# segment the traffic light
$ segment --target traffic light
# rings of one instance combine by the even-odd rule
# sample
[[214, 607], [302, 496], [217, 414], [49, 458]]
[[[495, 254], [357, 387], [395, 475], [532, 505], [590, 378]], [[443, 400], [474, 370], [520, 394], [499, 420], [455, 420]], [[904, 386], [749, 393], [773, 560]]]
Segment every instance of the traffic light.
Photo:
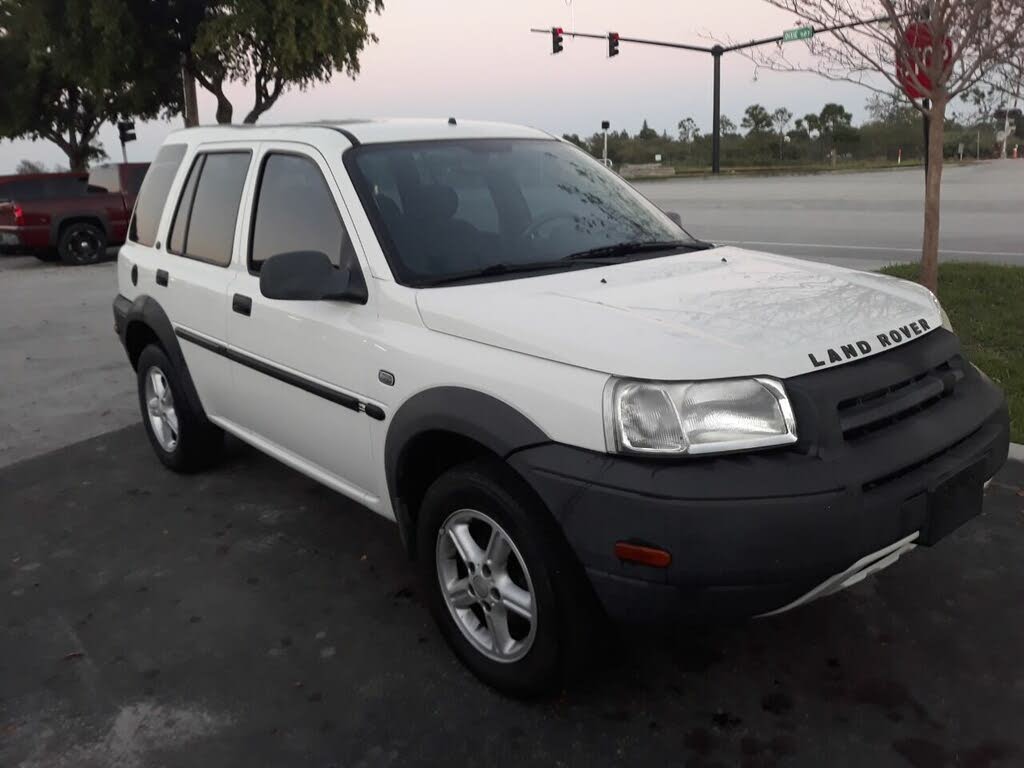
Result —
[[119, 121], [117, 124], [119, 133], [120, 141], [123, 144], [136, 140], [135, 125], [134, 121]]
[[613, 57], [619, 54], [619, 34], [615, 32], [608, 33], [608, 56]]
[[563, 50], [563, 28], [559, 27], [552, 27], [551, 31], [552, 39], [552, 50], [553, 54], [557, 54]]

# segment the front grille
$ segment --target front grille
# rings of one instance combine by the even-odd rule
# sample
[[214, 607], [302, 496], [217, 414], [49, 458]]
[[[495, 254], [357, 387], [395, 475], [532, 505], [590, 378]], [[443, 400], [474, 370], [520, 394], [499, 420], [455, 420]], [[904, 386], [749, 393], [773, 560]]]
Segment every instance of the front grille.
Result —
[[950, 360], [921, 373], [883, 388], [841, 401], [837, 408], [843, 440], [852, 441], [887, 428], [906, 418], [922, 413], [953, 393], [964, 373], [957, 360]]

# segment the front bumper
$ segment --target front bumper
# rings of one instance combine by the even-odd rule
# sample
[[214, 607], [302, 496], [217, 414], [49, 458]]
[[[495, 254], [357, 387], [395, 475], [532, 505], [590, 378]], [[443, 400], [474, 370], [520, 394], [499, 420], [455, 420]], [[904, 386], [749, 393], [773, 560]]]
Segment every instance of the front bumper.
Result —
[[[679, 461], [644, 461], [551, 443], [518, 452], [509, 459], [553, 512], [611, 617], [634, 622], [749, 617], [778, 611], [862, 577], [906, 545], [933, 544], [980, 511], [981, 484], [997, 472], [1007, 457], [1010, 425], [1004, 396], [994, 384], [963, 360], [954, 335], [937, 330], [915, 344], [865, 360], [787, 381], [787, 388], [795, 403], [801, 439], [792, 449]], [[960, 372], [954, 389], [884, 427], [865, 434], [841, 431], [835, 409], [867, 381], [882, 387], [950, 363]], [[666, 549], [673, 558], [666, 569], [618, 561], [613, 548], [620, 540]]]

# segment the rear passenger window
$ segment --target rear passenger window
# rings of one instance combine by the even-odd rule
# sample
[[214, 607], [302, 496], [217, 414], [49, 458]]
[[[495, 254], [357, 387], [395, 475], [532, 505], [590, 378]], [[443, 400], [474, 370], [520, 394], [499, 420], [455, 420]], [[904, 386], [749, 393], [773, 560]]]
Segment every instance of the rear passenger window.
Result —
[[345, 228], [328, 185], [317, 164], [307, 157], [287, 154], [269, 154], [264, 162], [254, 211], [249, 264], [251, 271], [258, 272], [263, 262], [276, 254], [297, 251], [314, 251], [326, 254], [335, 266], [343, 265], [348, 269], [358, 270], [358, 263], [351, 240]]
[[230, 263], [237, 217], [243, 189], [252, 154], [247, 152], [220, 152], [201, 155], [196, 158], [178, 204], [168, 246], [171, 252], [224, 267]]
[[150, 166], [140, 189], [129, 232], [129, 238], [134, 242], [151, 247], [155, 244], [159, 223], [170, 189], [186, 151], [186, 145], [165, 145], [159, 151], [154, 161]]

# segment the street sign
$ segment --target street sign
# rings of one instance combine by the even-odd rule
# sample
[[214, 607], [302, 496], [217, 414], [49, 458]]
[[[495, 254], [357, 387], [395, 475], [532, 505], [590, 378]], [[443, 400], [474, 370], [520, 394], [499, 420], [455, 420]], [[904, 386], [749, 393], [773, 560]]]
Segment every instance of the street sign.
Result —
[[805, 26], [783, 31], [783, 42], [791, 42], [809, 39], [813, 36], [814, 32], [813, 28], [809, 26]]

